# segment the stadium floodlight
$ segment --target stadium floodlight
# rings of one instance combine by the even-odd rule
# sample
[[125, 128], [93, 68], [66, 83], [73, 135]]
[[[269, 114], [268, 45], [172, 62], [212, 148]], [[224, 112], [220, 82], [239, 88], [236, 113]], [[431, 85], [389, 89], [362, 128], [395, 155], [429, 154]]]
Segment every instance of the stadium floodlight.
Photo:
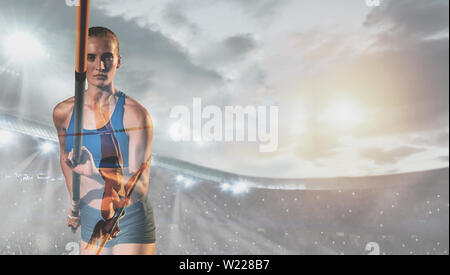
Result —
[[220, 185], [222, 191], [226, 191], [230, 190], [231, 186], [231, 185], [227, 183], [223, 183], [222, 185], [221, 183], [221, 187]]
[[246, 181], [240, 180], [233, 184], [233, 187], [232, 185], [231, 189], [234, 195], [235, 194], [248, 193], [249, 189], [249, 185]]
[[176, 180], [178, 182], [179, 182], [183, 181], [184, 177], [181, 175], [177, 175]]
[[180, 174], [181, 175], [177, 175], [175, 179], [177, 183], [183, 184], [184, 187], [187, 188], [191, 187], [195, 182], [194, 180], [188, 177], [184, 176]]
[[43, 153], [48, 153], [53, 151], [54, 147], [55, 146], [51, 143], [49, 142], [45, 142], [41, 144], [40, 148]]
[[3, 130], [0, 129], [0, 146], [8, 145], [12, 142], [14, 138], [13, 134], [9, 131]]
[[250, 184], [247, 181], [243, 180], [239, 180], [231, 184], [226, 182], [221, 184], [220, 186], [221, 190], [225, 192], [230, 191], [235, 195], [241, 194], [244, 193], [248, 193], [250, 188]]
[[184, 183], [184, 187], [186, 188], [190, 187], [194, 184], [193, 180], [189, 179], [185, 179]]
[[5, 39], [5, 46], [6, 54], [10, 57], [16, 61], [23, 62], [33, 60], [40, 59], [46, 56], [44, 49], [39, 41], [32, 35], [26, 32], [15, 32]]

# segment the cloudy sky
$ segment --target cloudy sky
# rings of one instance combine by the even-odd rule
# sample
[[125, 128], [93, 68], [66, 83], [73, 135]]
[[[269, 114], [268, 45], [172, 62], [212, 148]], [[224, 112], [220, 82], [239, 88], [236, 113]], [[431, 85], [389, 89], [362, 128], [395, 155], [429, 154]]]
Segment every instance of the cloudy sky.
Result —
[[[90, 26], [99, 25], [111, 28], [119, 37], [123, 65], [116, 76], [116, 86], [145, 106], [155, 122], [154, 152], [206, 166], [247, 175], [290, 178], [307, 177], [364, 176], [448, 167], [449, 162], [449, 39], [449, 2], [445, 0], [382, 0], [380, 7], [368, 7], [364, 0], [332, 1], [328, 0], [92, 0]], [[0, 0], [0, 84], [0, 110], [52, 124], [52, 109], [59, 102], [73, 95], [75, 8], [67, 6], [63, 0]], [[258, 142], [175, 142], [170, 135], [171, 127], [176, 120], [169, 117], [172, 107], [182, 105], [192, 108], [193, 97], [201, 97], [203, 106], [279, 106], [278, 149], [271, 153], [260, 153]], [[11, 52], [8, 42], [16, 32], [28, 32], [38, 40], [44, 54], [38, 59], [29, 58], [19, 61]]]

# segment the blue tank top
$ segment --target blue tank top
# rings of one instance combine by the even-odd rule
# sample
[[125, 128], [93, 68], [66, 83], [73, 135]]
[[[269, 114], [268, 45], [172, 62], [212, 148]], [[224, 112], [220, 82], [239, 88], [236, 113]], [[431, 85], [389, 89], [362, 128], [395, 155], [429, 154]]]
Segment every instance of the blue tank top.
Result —
[[[116, 153], [116, 145], [118, 143], [123, 162], [122, 168], [127, 166], [128, 168], [129, 138], [124, 129], [123, 120], [123, 107], [126, 95], [120, 91], [118, 100], [110, 120], [106, 125], [99, 129], [83, 129], [83, 145], [91, 152], [96, 167], [111, 168], [115, 168], [120, 167], [119, 158]], [[66, 149], [68, 153], [73, 149], [74, 126], [74, 111], [73, 111], [67, 132], [66, 139]]]

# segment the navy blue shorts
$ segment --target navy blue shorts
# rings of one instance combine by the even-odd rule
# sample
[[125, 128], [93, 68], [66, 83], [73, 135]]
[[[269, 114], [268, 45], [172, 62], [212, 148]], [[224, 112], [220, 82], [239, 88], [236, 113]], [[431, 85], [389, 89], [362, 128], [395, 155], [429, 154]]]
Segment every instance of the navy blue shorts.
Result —
[[[145, 244], [154, 243], [156, 238], [155, 235], [156, 228], [155, 226], [152, 206], [147, 196], [145, 196], [144, 199], [125, 208], [125, 214], [119, 221], [120, 232], [118, 233], [117, 237], [107, 242], [105, 247], [112, 247], [118, 244], [131, 243]], [[99, 220], [103, 220], [100, 210], [92, 207], [82, 202], [81, 203], [81, 239], [86, 243], [88, 243], [90, 239], [95, 226]]]

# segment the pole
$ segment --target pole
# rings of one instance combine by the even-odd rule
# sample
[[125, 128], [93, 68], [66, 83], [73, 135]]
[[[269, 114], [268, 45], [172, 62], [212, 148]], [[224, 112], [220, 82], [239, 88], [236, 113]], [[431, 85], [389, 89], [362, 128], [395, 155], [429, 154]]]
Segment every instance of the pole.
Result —
[[[80, 163], [81, 151], [83, 136], [83, 114], [84, 98], [86, 79], [87, 47], [89, 19], [89, 0], [80, 0], [76, 12], [76, 38], [75, 83], [74, 124], [74, 129], [73, 142], [74, 146], [73, 151], [73, 158], [74, 164]], [[76, 217], [80, 217], [79, 209], [80, 201], [80, 175], [72, 171], [72, 216]], [[76, 232], [76, 228], [72, 228], [72, 232]]]

